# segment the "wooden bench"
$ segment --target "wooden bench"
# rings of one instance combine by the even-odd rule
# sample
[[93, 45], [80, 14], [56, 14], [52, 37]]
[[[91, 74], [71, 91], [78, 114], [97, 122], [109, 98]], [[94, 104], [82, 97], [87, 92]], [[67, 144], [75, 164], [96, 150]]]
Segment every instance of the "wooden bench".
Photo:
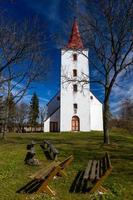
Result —
[[49, 142], [50, 141], [44, 140], [42, 144], [40, 145], [44, 152], [47, 151], [48, 152], [51, 159], [53, 160], [57, 160], [57, 155], [58, 157], [59, 151]]
[[[89, 161], [86, 168], [85, 172], [83, 176], [82, 185], [82, 190], [85, 192], [89, 191], [91, 193], [98, 191], [103, 193], [107, 191], [102, 185], [103, 180], [105, 180], [107, 176], [111, 173], [112, 169], [111, 163], [110, 160], [108, 153], [106, 153], [104, 157], [100, 160], [89, 160]], [[89, 189], [90, 186], [92, 186], [90, 190]]]
[[51, 164], [35, 173], [35, 174], [30, 176], [31, 179], [33, 179], [29, 182], [23, 187], [16, 192], [19, 193], [40, 193], [45, 192], [50, 195], [55, 196], [55, 192], [50, 188], [48, 184], [53, 180], [54, 176], [63, 176], [67, 174], [64, 171], [67, 166], [72, 162], [73, 158], [73, 156], [71, 156], [64, 160], [65, 161], [59, 162], [53, 161]]
[[47, 149], [49, 146], [50, 145], [52, 144], [47, 140], [44, 140], [42, 144], [41, 145], [41, 146], [43, 149]]
[[49, 165], [47, 167], [43, 168], [32, 175], [29, 177], [32, 179], [37, 178], [37, 179], [42, 176], [45, 172], [46, 171], [50, 168], [54, 166], [59, 166], [60, 168], [60, 172], [56, 175], [66, 176], [66, 174], [65, 169], [68, 168], [66, 167], [70, 165], [73, 160], [74, 159], [72, 155], [70, 156], [63, 161], [59, 162], [61, 161], [54, 161]]

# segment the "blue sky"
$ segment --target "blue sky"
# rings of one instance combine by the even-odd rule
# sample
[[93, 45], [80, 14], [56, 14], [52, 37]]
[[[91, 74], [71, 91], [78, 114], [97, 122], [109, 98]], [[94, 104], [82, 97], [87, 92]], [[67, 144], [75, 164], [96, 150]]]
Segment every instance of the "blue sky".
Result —
[[[63, 21], [63, 16], [65, 19], [65, 14], [64, 14], [62, 9], [65, 5], [61, 3], [61, 0], [31, 0], [24, 0], [14, 1], [14, 3], [11, 3], [10, 0], [6, 0], [1, 3], [0, 2], [0, 6], [8, 15], [8, 16], [15, 20], [21, 21], [26, 18], [30, 18], [37, 15], [42, 22], [42, 23], [46, 24], [47, 28], [47, 32], [48, 34], [53, 33], [61, 29], [61, 27], [63, 24], [62, 19]], [[49, 72], [45, 81], [43, 82], [36, 82], [28, 92], [28, 94], [25, 98], [26, 101], [29, 101], [33, 92], [36, 92], [39, 97], [40, 101], [42, 105], [47, 103], [50, 98], [57, 92], [59, 88], [60, 72], [60, 51], [59, 47], [55, 44], [51, 44], [50, 42], [50, 47], [48, 51], [50, 51], [48, 53], [52, 59], [52, 66], [50, 66]]]
[[[40, 19], [42, 23], [46, 24], [48, 34], [57, 32], [61, 34], [65, 44], [67, 43], [69, 38], [74, 17], [76, 14], [71, 12], [67, 6], [68, 0], [14, 0], [14, 4], [9, 0], [1, 1], [0, 6], [8, 15], [10, 17], [14, 19], [20, 21], [27, 17], [31, 17], [37, 15]], [[28, 103], [30, 101], [32, 93], [36, 92], [39, 97], [41, 105], [45, 105], [59, 89], [60, 79], [60, 44], [52, 42], [54, 43], [50, 43], [48, 53], [53, 61], [52, 65], [49, 70], [49, 73], [46, 80], [42, 82], [39, 82], [33, 85], [31, 89], [29, 90], [25, 99]], [[114, 87], [111, 97], [111, 107], [114, 113], [117, 111], [120, 104], [123, 99], [128, 98], [133, 98], [133, 88], [132, 73], [124, 81], [122, 77], [118, 77], [118, 82], [122, 83], [122, 87]], [[103, 90], [97, 85], [91, 85], [91, 90], [102, 102], [103, 98]], [[65, 33], [63, 26], [67, 26], [67, 30]]]

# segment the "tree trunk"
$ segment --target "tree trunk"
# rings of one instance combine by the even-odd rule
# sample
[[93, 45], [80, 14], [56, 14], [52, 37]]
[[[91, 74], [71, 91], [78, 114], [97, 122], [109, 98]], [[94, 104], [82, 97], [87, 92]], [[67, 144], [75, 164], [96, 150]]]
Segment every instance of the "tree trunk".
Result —
[[2, 129], [0, 135], [1, 135], [1, 139], [5, 140], [6, 138], [6, 131], [4, 126], [2, 126]]
[[104, 144], [109, 144], [110, 143], [109, 136], [109, 131], [108, 127], [109, 121], [109, 100], [105, 100], [104, 102], [103, 115], [103, 124], [104, 138]]

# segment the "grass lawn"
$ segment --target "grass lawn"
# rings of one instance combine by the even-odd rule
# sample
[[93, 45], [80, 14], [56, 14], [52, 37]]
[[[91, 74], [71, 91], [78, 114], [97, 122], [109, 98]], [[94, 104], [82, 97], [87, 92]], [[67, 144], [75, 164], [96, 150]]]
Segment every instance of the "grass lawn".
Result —
[[[107, 146], [102, 146], [102, 133], [94, 132], [88, 133], [54, 133], [46, 134], [42, 133], [36, 134], [12, 134], [8, 135], [6, 141], [0, 141], [0, 200], [21, 200], [28, 199], [41, 200], [45, 199], [47, 200], [51, 199], [60, 200], [77, 200], [98, 199], [97, 197], [91, 196], [91, 198], [88, 194], [70, 193], [69, 190], [71, 185], [78, 171], [85, 168], [87, 163], [89, 159], [100, 159], [104, 154], [107, 151], [110, 155], [113, 168], [112, 174], [108, 177], [104, 183], [104, 186], [110, 189], [111, 193], [109, 193], [105, 198], [105, 196], [101, 199], [124, 200], [133, 200], [133, 135], [115, 133], [111, 133], [111, 144]], [[45, 138], [50, 140], [60, 152], [59, 159], [62, 160], [71, 154], [74, 155], [74, 160], [67, 170], [68, 178], [59, 178], [52, 181], [50, 185], [56, 192], [56, 196], [52, 198], [45, 194], [39, 195], [26, 195], [16, 194], [16, 190], [17, 190], [29, 181], [29, 176], [35, 172], [39, 169], [48, 165], [51, 161], [47, 160], [40, 147], [39, 144], [35, 146], [36, 148], [36, 154], [41, 163], [40, 167], [34, 166], [30, 166], [24, 165], [24, 160], [26, 152], [26, 145], [33, 140], [39, 143]]]

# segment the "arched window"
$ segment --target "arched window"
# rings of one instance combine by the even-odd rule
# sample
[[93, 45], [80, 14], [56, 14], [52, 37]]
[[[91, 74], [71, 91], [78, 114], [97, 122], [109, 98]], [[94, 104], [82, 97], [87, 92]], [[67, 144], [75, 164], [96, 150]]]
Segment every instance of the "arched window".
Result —
[[72, 119], [72, 128], [71, 126], [72, 131], [80, 131], [80, 120], [78, 116], [73, 116]]

